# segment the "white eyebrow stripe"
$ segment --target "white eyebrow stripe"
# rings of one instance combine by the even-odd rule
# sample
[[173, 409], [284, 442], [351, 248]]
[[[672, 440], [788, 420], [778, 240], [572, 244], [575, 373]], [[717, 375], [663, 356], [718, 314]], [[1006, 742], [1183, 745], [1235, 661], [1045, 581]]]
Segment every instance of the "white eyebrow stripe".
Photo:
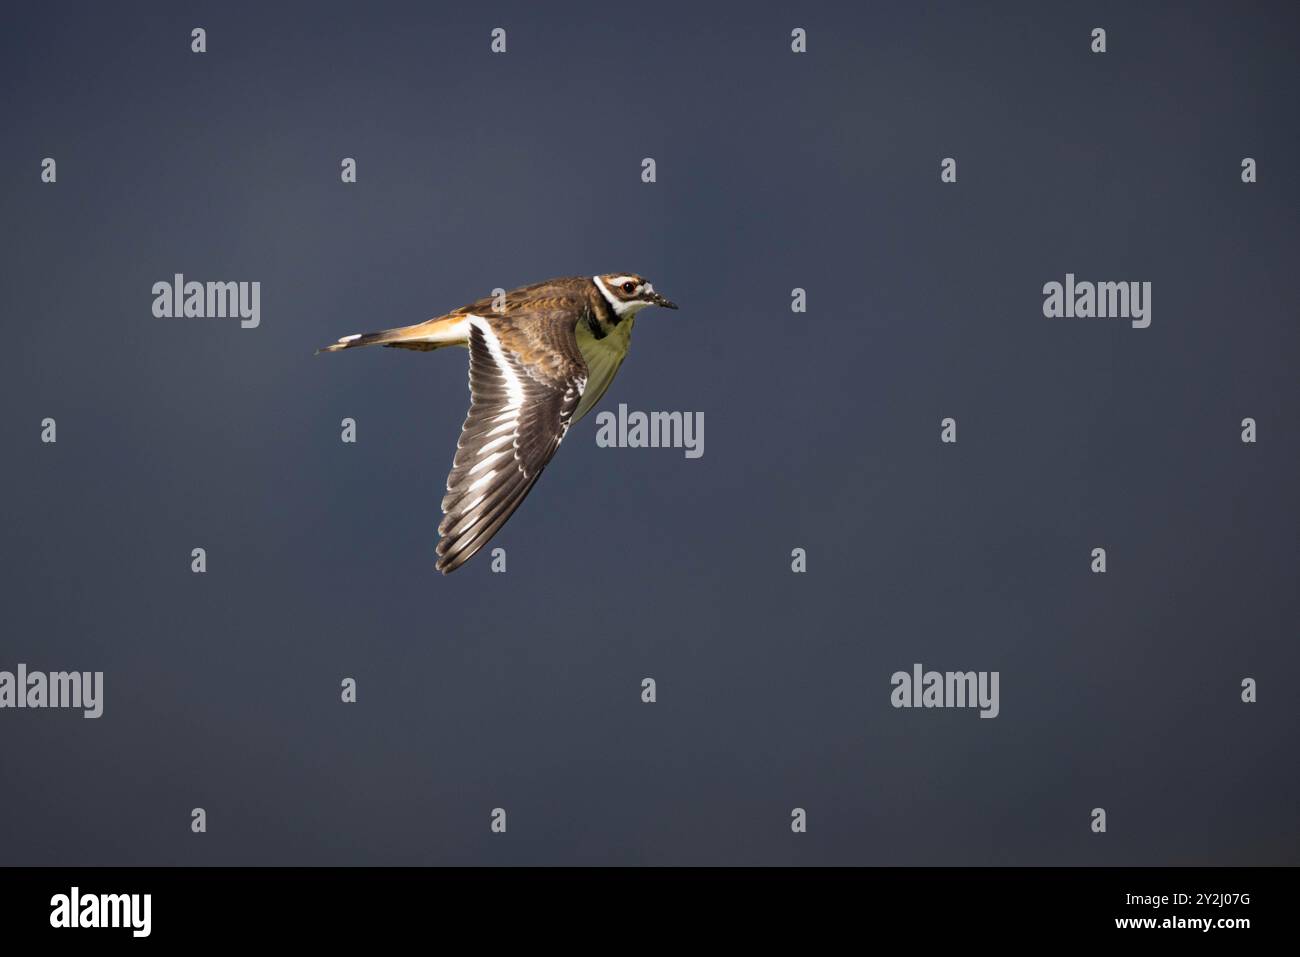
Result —
[[619, 276], [621, 277], [616, 277], [612, 280], [614, 284], [620, 286], [626, 282], [636, 282], [638, 277], [632, 276]]
[[593, 276], [593, 281], [604, 298], [617, 315], [621, 316], [626, 308], [628, 304], [619, 300], [610, 293], [600, 276]]

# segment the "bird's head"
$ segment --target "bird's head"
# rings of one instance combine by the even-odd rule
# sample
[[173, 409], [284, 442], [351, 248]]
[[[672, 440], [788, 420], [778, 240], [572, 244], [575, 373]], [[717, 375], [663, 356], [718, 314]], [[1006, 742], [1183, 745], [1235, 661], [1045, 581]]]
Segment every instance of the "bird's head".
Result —
[[620, 317], [633, 315], [641, 309], [653, 305], [677, 310], [677, 305], [659, 294], [648, 280], [636, 274], [610, 273], [595, 277], [597, 283], [601, 288], [602, 293], [615, 311]]

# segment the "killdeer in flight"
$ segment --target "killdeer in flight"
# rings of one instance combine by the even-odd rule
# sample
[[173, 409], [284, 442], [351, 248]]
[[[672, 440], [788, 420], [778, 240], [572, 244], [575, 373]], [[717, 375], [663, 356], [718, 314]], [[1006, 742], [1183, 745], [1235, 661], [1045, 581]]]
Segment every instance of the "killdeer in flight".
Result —
[[452, 572], [487, 544], [529, 493], [571, 425], [581, 419], [605, 393], [627, 353], [636, 314], [648, 305], [679, 308], [654, 290], [650, 282], [636, 274], [605, 274], [588, 277], [561, 278], [522, 287], [495, 298], [488, 297], [419, 324], [377, 332], [346, 336], [319, 351], [333, 352], [371, 344], [425, 351], [451, 346], [468, 347], [471, 402], [446, 484], [436, 567], [445, 574]]

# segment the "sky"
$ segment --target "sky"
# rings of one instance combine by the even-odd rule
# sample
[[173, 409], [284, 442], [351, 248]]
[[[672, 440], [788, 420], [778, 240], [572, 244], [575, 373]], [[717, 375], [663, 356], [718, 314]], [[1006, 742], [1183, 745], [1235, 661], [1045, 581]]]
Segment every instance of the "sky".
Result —
[[[1297, 864], [1299, 855], [1296, 698], [1297, 439], [1296, 10], [1292, 4], [762, 4], [710, 5], [138, 4], [14, 8], [0, 34], [0, 203], [4, 347], [0, 352], [4, 606], [0, 669], [103, 671], [103, 713], [0, 708], [0, 865], [1170, 865]], [[343, 335], [419, 322], [480, 297], [550, 277], [624, 271], [642, 274], [682, 308], [641, 314], [627, 361], [598, 408], [701, 414], [704, 450], [599, 447], [595, 412], [573, 428], [530, 496], [494, 541], [508, 556], [504, 575], [483, 554], [449, 577], [433, 571], [441, 494], [468, 402], [464, 351], [313, 353]], [[891, 675], [914, 668], [999, 673], [1000, 711], [893, 708]], [[1151, 282], [1151, 324], [1044, 316], [1044, 284], [1082, 280]], [[154, 318], [152, 285], [186, 279], [260, 282], [260, 321]], [[341, 182], [342, 158], [357, 160], [357, 183]]]

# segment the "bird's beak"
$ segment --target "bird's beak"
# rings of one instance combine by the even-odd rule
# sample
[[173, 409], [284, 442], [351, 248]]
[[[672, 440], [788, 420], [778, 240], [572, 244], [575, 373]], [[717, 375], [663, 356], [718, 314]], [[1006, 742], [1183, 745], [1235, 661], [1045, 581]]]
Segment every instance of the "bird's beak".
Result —
[[651, 299], [651, 300], [655, 305], [675, 310], [679, 308], [678, 305], [657, 293], [653, 293]]

